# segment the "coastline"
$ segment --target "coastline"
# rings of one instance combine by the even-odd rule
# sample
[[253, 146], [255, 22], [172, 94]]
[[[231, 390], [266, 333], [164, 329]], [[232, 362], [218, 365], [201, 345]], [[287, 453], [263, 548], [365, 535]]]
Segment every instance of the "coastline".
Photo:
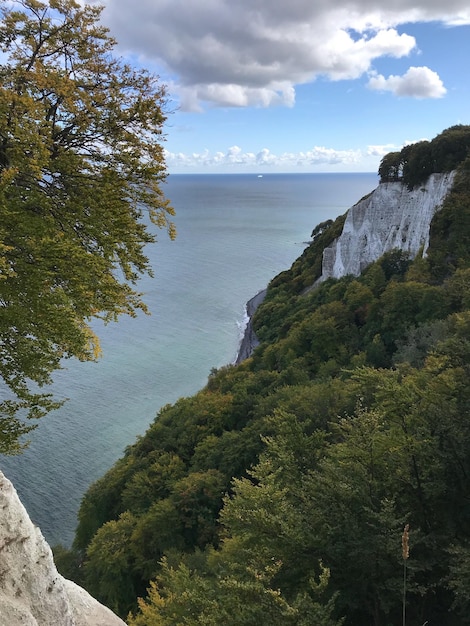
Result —
[[258, 307], [263, 301], [267, 292], [267, 288], [257, 294], [246, 303], [246, 312], [248, 320], [236, 359], [234, 363], [236, 366], [251, 356], [255, 348], [259, 345], [259, 341], [253, 329], [251, 320]]

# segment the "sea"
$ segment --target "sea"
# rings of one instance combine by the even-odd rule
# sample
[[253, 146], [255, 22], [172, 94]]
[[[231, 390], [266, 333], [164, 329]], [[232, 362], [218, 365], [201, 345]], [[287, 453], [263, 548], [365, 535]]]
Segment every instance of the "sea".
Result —
[[290, 266], [307, 245], [314, 227], [323, 220], [336, 218], [378, 185], [377, 174], [266, 174], [170, 175], [163, 188], [175, 210], [176, 240], [172, 242], [164, 231], [157, 231], [157, 242], [145, 249], [154, 273], [153, 279], [145, 275], [137, 286], [150, 310], [150, 315], [140, 314], [137, 318], [123, 317], [117, 322], [105, 326], [100, 322], [92, 324], [101, 341], [102, 357], [96, 362], [66, 361], [55, 375], [50, 391], [66, 401], [63, 406], [40, 420], [37, 429], [31, 433], [29, 446], [19, 457], [0, 456], [0, 468], [14, 484], [29, 514], [51, 545], [70, 546], [74, 536], [80, 502], [89, 485], [103, 475], [138, 437], [144, 433], [162, 406], [195, 393], [205, 385], [211, 369], [234, 362], [246, 322], [246, 302], [264, 288], [273, 277]]

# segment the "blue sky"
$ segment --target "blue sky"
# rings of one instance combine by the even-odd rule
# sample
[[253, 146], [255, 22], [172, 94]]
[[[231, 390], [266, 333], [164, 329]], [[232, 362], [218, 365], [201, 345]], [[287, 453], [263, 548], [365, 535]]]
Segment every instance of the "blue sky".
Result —
[[102, 19], [118, 42], [118, 53], [158, 74], [168, 86], [171, 113], [166, 126], [166, 156], [169, 173], [306, 172], [345, 172], [376, 171], [383, 155], [410, 142], [431, 138], [452, 124], [470, 124], [470, 5], [467, 0], [335, 0], [182, 0], [105, 0]]

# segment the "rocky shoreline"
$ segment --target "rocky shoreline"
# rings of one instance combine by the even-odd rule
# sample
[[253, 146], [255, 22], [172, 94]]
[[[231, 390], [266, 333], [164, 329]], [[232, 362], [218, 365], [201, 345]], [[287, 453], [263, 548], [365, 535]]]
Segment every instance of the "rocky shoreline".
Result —
[[246, 309], [248, 320], [235, 363], [237, 365], [244, 361], [246, 359], [250, 357], [254, 350], [259, 345], [259, 341], [253, 329], [251, 321], [254, 314], [259, 306], [263, 301], [267, 293], [267, 289], [264, 289], [257, 294], [247, 302]]

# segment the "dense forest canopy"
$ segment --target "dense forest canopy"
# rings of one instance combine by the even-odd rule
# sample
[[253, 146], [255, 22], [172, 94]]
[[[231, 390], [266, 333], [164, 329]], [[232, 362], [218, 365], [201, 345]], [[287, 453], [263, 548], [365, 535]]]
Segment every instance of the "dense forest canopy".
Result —
[[4, 384], [0, 406], [0, 453], [19, 451], [19, 437], [32, 429], [32, 423], [21, 417], [38, 418], [56, 405], [49, 395], [38, 392], [65, 358], [95, 359], [100, 346], [88, 323], [94, 316], [113, 321], [121, 313], [133, 314], [144, 306], [134, 285], [140, 273], [150, 272], [143, 246], [155, 239], [141, 220], [147, 213], [153, 223], [174, 233], [169, 217], [173, 212], [159, 186], [165, 175], [162, 145], [162, 127], [165, 120], [166, 93], [155, 77], [145, 71], [135, 71], [112, 55], [115, 42], [99, 23], [101, 8], [67, 0], [26, 0], [0, 1], [0, 274], [0, 375]]
[[[146, 433], [130, 446], [117, 464], [88, 490], [81, 507], [75, 543], [71, 551], [56, 550], [60, 567], [121, 615], [132, 612], [128, 622], [134, 626], [213, 625], [386, 626], [404, 623], [455, 626], [470, 624], [470, 258], [470, 161], [459, 141], [457, 152], [441, 159], [457, 167], [454, 186], [433, 221], [428, 255], [411, 260], [395, 249], [368, 267], [361, 276], [327, 281], [311, 289], [321, 272], [321, 253], [341, 232], [344, 216], [314, 229], [314, 240], [292, 267], [275, 278], [253, 320], [260, 343], [250, 360], [212, 372], [205, 389], [161, 410]], [[434, 145], [454, 145], [443, 138], [464, 135], [469, 129], [459, 127], [445, 131]]]

